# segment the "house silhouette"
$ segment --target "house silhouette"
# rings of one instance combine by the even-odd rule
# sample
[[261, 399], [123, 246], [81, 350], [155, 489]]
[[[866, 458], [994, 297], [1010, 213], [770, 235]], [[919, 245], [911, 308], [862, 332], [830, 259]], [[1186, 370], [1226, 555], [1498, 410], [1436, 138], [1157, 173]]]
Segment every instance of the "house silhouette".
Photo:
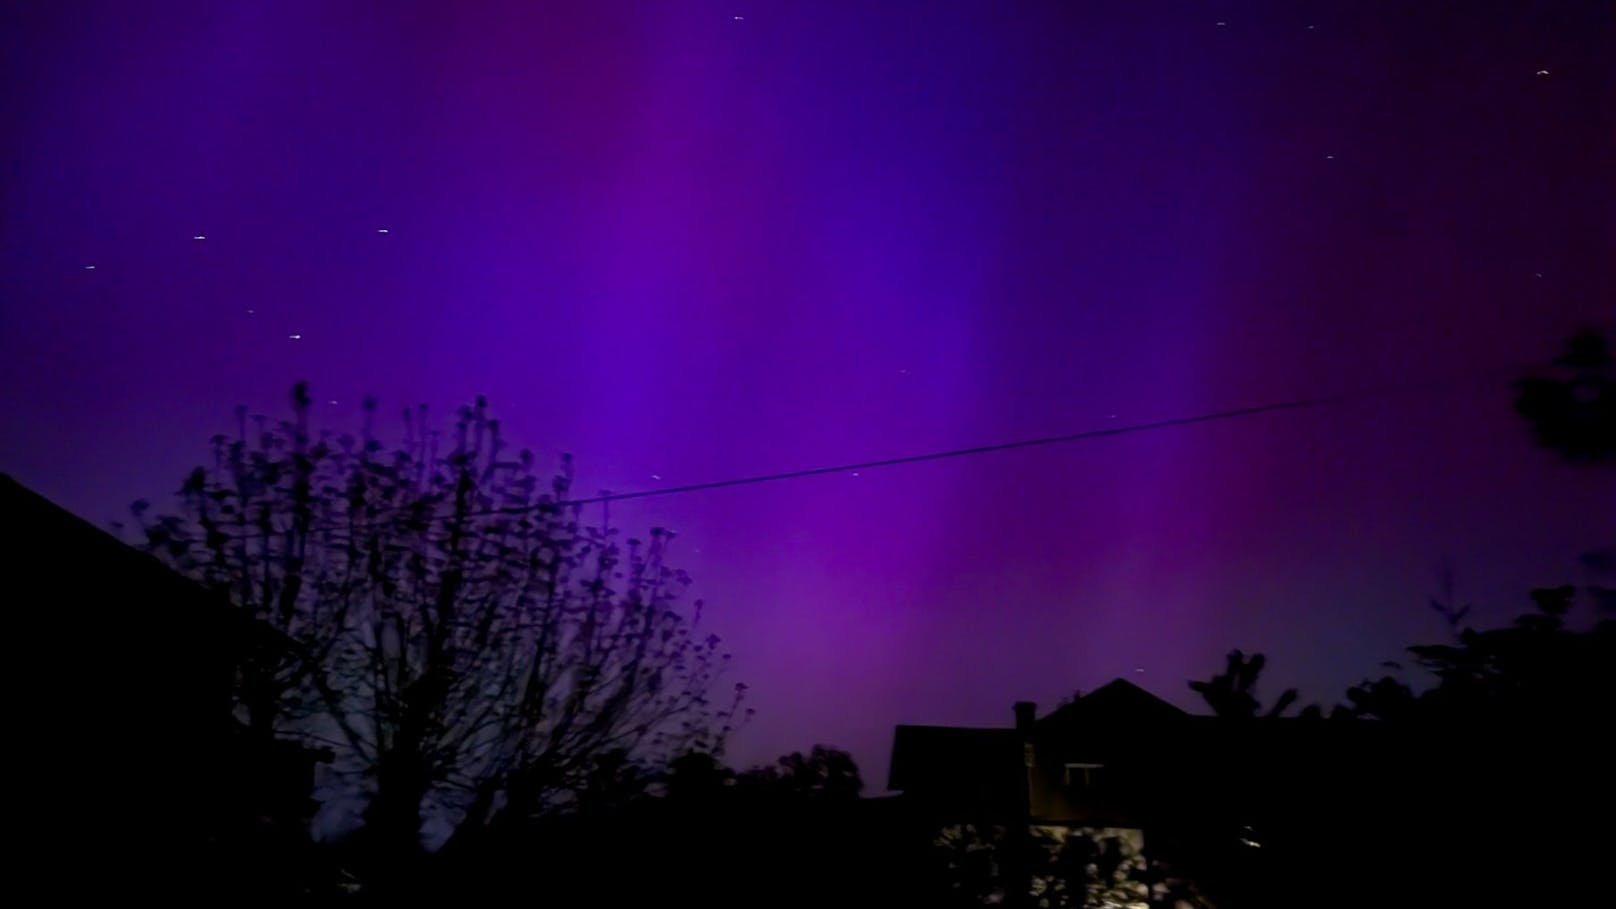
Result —
[[938, 829], [954, 825], [1128, 836], [1151, 857], [1166, 856], [1176, 869], [1231, 906], [1489, 905], [1551, 893], [1578, 893], [1607, 855], [1611, 840], [1603, 821], [1611, 806], [1612, 780], [1601, 751], [1608, 705], [1595, 712], [1584, 702], [1525, 718], [1482, 715], [1419, 723], [1315, 715], [1220, 717], [1189, 713], [1120, 678], [1038, 717], [1033, 703], [1014, 704], [1012, 726], [993, 728], [897, 726], [888, 783], [912, 811]]
[[944, 818], [970, 818], [1080, 827], [1143, 827], [1160, 817], [1164, 778], [1183, 774], [1172, 758], [1175, 743], [1204, 729], [1209, 718], [1194, 716], [1127, 681], [1118, 678], [1096, 690], [1074, 698], [1040, 719], [1032, 702], [1014, 704], [1012, 727], [976, 728], [901, 725], [896, 728], [888, 786], [923, 811]]
[[253, 874], [296, 877], [295, 870], [278, 866], [305, 835], [316, 755], [294, 743], [250, 736], [233, 715], [234, 677], [243, 661], [290, 646], [286, 638], [231, 606], [228, 601], [0, 474], [0, 512], [5, 518], [0, 558], [7, 579], [11, 651], [3, 695], [9, 699], [13, 829], [23, 832], [13, 872], [56, 893], [124, 898], [137, 893], [186, 894], [275, 893]]

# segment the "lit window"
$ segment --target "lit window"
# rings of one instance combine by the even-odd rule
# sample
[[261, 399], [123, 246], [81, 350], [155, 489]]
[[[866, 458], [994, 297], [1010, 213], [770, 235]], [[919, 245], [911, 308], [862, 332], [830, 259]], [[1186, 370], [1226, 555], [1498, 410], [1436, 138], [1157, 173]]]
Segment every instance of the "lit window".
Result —
[[1069, 762], [1064, 765], [1065, 775], [1065, 784], [1072, 789], [1079, 791], [1087, 791], [1093, 787], [1096, 772], [1104, 767], [1101, 763]]

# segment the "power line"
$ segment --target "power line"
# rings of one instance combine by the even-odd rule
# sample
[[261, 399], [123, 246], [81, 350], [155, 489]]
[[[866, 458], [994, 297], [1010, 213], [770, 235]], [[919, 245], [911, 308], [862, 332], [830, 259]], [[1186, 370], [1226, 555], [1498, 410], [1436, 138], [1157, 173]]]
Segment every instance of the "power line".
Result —
[[[1241, 418], [1276, 412], [1301, 410], [1365, 399], [1411, 393], [1434, 393], [1454, 386], [1505, 375], [1522, 376], [1537, 366], [1514, 365], [1473, 372], [1446, 379], [1411, 381], [1336, 394], [1274, 402], [1199, 414], [1028, 439], [871, 460], [620, 493], [605, 492], [591, 497], [470, 511], [464, 516], [477, 517], [526, 514], [531, 512], [667, 496], [909, 464], [1098, 439]], [[322, 529], [343, 529], [340, 525], [321, 522]], [[401, 507], [390, 510], [396, 513], [407, 509]]]
[[1305, 399], [1295, 401], [1279, 402], [1206, 414], [1029, 439], [912, 455], [698, 483], [624, 493], [606, 493], [586, 499], [570, 499], [556, 505], [563, 506], [588, 505], [756, 484], [982, 454], [1136, 433], [1177, 426], [1182, 426], [1285, 410], [1305, 408], [1325, 403], [1327, 399]]
[[1285, 411], [1306, 409], [1375, 397], [1411, 392], [1440, 390], [1449, 386], [1504, 374], [1520, 374], [1520, 366], [1510, 366], [1474, 373], [1453, 379], [1428, 383], [1405, 383], [1332, 395], [1283, 401], [1187, 416], [1015, 441], [865, 461], [621, 493], [605, 492], [597, 496], [554, 503], [491, 510], [481, 514], [517, 514], [548, 507], [582, 506], [681, 494], [946, 459], [1125, 435]]

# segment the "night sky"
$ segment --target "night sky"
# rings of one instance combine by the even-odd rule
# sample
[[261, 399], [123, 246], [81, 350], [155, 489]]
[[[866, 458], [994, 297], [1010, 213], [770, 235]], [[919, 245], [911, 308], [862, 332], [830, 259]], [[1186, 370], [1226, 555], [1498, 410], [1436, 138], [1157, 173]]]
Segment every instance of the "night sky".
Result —
[[390, 411], [423, 400], [439, 414], [485, 393], [517, 443], [579, 458], [581, 491], [627, 491], [1015, 440], [1394, 385], [1405, 391], [1308, 409], [1063, 445], [622, 503], [612, 518], [627, 529], [669, 526], [760, 713], [731, 756], [746, 763], [822, 741], [850, 748], [878, 784], [895, 722], [1008, 724], [1013, 700], [1054, 701], [1122, 675], [1188, 705], [1187, 677], [1210, 675], [1231, 646], [1268, 651], [1272, 677], [1327, 702], [1404, 645], [1445, 631], [1424, 600], [1447, 565], [1484, 623], [1514, 616], [1532, 585], [1585, 581], [1575, 555], [1616, 538], [1616, 473], [1566, 466], [1536, 448], [1512, 412], [1507, 367], [1548, 358], [1575, 329], [1616, 317], [1616, 13], [1610, 3], [982, 2], [263, 3], [7, 2], [0, 21], [0, 468], [99, 524], [173, 490], [238, 404], [283, 414], [292, 381], [309, 379], [327, 425], [351, 429], [369, 392]]

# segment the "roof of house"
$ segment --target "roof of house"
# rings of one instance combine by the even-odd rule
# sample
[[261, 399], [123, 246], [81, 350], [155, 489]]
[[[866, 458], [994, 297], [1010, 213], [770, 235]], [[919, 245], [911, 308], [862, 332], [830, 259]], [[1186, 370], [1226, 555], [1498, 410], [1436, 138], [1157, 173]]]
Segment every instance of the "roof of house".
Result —
[[900, 725], [896, 728], [888, 784], [891, 790], [909, 791], [940, 786], [957, 787], [967, 781], [991, 781], [1000, 779], [1007, 770], [1014, 772], [1022, 760], [1020, 738], [1013, 728], [988, 728]]
[[[933, 799], [944, 796], [979, 806], [1006, 806], [1026, 797], [1024, 735], [1012, 726], [987, 728], [902, 725], [896, 728], [887, 788], [908, 793], [924, 792]], [[1088, 694], [1076, 698], [1036, 721], [1035, 738], [1059, 737], [1066, 728], [1093, 730], [1135, 730], [1148, 727], [1173, 730], [1193, 716], [1126, 680], [1117, 679]]]
[[5, 475], [0, 473], [0, 512], [6, 519], [0, 532], [0, 563], [12, 589], [34, 600], [24, 620], [38, 633], [70, 633], [81, 639], [92, 636], [122, 649], [142, 644], [161, 651], [173, 646], [240, 647], [249, 641], [271, 646], [286, 639], [276, 631], [230, 606], [224, 597], [179, 574], [153, 556], [137, 550]]
[[1040, 728], [1056, 727], [1075, 721], [1090, 723], [1107, 720], [1127, 722], [1131, 724], [1164, 722], [1168, 723], [1179, 722], [1191, 716], [1185, 711], [1127, 680], [1118, 678], [1085, 695], [1072, 699], [1038, 721]]

